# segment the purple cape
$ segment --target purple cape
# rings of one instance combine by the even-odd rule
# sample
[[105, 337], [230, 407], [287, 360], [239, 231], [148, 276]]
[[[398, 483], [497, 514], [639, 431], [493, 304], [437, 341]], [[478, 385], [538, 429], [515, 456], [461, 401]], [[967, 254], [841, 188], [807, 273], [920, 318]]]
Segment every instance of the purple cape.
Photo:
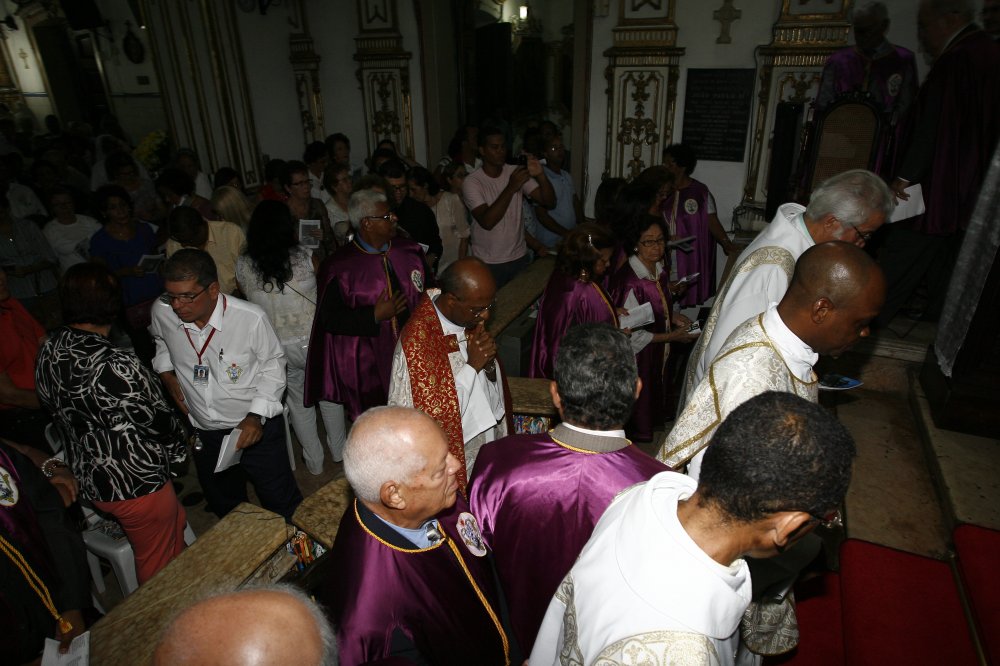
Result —
[[[427, 549], [406, 550], [390, 544], [374, 532], [378, 530], [396, 540], [401, 539], [375, 516], [369, 516], [370, 529], [361, 523], [354, 503], [348, 506], [330, 553], [332, 575], [323, 596], [336, 632], [340, 664], [361, 664], [391, 656], [393, 635], [402, 636], [415, 647], [428, 664], [489, 665], [506, 663], [502, 637], [477, 593], [478, 589], [498, 618], [500, 613], [493, 575], [487, 558], [473, 555], [458, 536], [456, 522], [460, 513], [470, 510], [459, 494], [455, 506], [438, 516], [446, 539]], [[462, 558], [462, 564], [458, 560], [448, 541], [455, 545]], [[463, 569], [463, 564], [475, 582], [475, 588]]]
[[997, 80], [997, 71], [1000, 66], [1000, 45], [981, 30], [973, 30], [958, 36], [935, 62], [920, 89], [910, 128], [918, 127], [921, 114], [934, 112], [928, 110], [940, 107], [929, 173], [916, 174], [922, 187], [927, 212], [913, 219], [912, 229], [931, 235], [948, 235], [965, 229], [973, 213], [981, 186], [1000, 135], [1000, 85]]
[[583, 282], [556, 269], [552, 275], [541, 298], [534, 332], [529, 371], [529, 377], [542, 378], [553, 378], [554, 361], [562, 338], [571, 327], [577, 324], [591, 322], [606, 322], [618, 327], [617, 317], [603, 289], [595, 282]]
[[[480, 520], [484, 537], [493, 549], [498, 574], [507, 599], [514, 634], [526, 655], [530, 652], [547, 607], [560, 582], [569, 571], [604, 511], [618, 492], [669, 468], [632, 446], [605, 453], [575, 451], [555, 443], [549, 434], [509, 436], [488, 444], [481, 449], [474, 468], [469, 493], [473, 514]], [[573, 433], [565, 428], [565, 440]]]
[[693, 250], [689, 253], [679, 249], [675, 253], [678, 278], [698, 272], [699, 276], [681, 298], [680, 303], [686, 307], [703, 303], [715, 293], [716, 257], [716, 242], [710, 231], [708, 205], [709, 191], [706, 185], [691, 178], [689, 185], [663, 202], [663, 216], [668, 229], [670, 221], [676, 210], [676, 230], [672, 233], [679, 238], [695, 237], [691, 244]]
[[[390, 380], [392, 357], [398, 336], [391, 320], [381, 322], [379, 335], [374, 337], [335, 335], [323, 330], [318, 314], [314, 321], [308, 352], [305, 386], [305, 405], [310, 406], [321, 400], [344, 404], [350, 419], [354, 420], [368, 408], [386, 404]], [[353, 242], [336, 251], [323, 265], [317, 278], [319, 303], [323, 303], [326, 288], [338, 288], [347, 307], [356, 308], [374, 306], [380, 294], [388, 285], [381, 254], [365, 252]], [[427, 280], [424, 267], [423, 252], [418, 244], [408, 239], [395, 238], [387, 254], [411, 312], [416, 308]], [[414, 284], [414, 274], [419, 275], [420, 286]]]
[[[632, 418], [626, 428], [629, 436], [642, 441], [652, 440], [655, 422], [663, 423], [665, 410], [665, 379], [664, 374], [667, 349], [666, 343], [651, 342], [636, 355], [638, 370], [643, 386], [636, 403]], [[614, 305], [622, 307], [631, 290], [639, 304], [650, 302], [655, 320], [645, 329], [653, 333], [669, 332], [663, 300], [669, 297], [669, 276], [665, 270], [660, 273], [658, 282], [662, 291], [662, 297], [656, 282], [638, 277], [627, 261], [611, 278], [610, 294]]]

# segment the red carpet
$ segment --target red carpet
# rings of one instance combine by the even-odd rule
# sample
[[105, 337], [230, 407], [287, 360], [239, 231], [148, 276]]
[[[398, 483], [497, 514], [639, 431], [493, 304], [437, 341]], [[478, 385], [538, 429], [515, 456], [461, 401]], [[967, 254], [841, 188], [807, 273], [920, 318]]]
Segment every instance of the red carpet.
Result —
[[989, 662], [993, 664], [1000, 664], [1000, 575], [1000, 532], [971, 525], [963, 525], [956, 528], [953, 536], [958, 559], [959, 568], [978, 627], [978, 632]]
[[793, 652], [777, 657], [765, 658], [764, 663], [768, 666], [786, 665], [803, 666], [845, 666], [845, 660], [841, 618], [840, 577], [832, 573], [800, 583], [795, 586], [796, 608], [800, 633], [799, 646]]

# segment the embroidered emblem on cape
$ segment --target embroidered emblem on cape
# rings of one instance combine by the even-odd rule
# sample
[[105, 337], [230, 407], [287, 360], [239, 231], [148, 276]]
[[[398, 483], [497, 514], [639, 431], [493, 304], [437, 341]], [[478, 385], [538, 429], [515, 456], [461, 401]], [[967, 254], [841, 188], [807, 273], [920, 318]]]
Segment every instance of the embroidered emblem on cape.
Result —
[[684, 201], [684, 209], [688, 214], [692, 215], [697, 213], [699, 209], [698, 203], [694, 198], [689, 198]]
[[890, 97], [894, 97], [898, 95], [900, 91], [902, 83], [902, 77], [900, 73], [895, 73], [887, 80], [887, 91]]
[[231, 383], [235, 384], [239, 379], [243, 373], [243, 369], [234, 362], [231, 366], [224, 371], [227, 377], [230, 379]]
[[476, 518], [471, 514], [467, 512], [462, 512], [459, 516], [456, 525], [459, 535], [469, 551], [477, 557], [482, 557], [486, 555], [487, 550], [480, 531]]
[[11, 507], [17, 504], [19, 499], [19, 491], [17, 486], [12, 477], [11, 472], [0, 466], [0, 506]]
[[424, 291], [423, 275], [419, 270], [415, 269], [410, 273], [410, 278], [412, 283], [419, 293]]

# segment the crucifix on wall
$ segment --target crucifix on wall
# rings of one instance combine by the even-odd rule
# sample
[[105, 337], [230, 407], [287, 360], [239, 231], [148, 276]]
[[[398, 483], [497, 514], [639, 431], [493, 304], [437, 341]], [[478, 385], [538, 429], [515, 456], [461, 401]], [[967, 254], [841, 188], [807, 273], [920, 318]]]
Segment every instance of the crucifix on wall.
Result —
[[18, 57], [22, 59], [24, 67], [24, 69], [30, 69], [28, 62], [29, 54], [22, 48], [18, 52]]
[[733, 22], [741, 17], [741, 10], [733, 6], [733, 0], [723, 0], [723, 6], [713, 12], [713, 18], [721, 23], [721, 27], [720, 34], [715, 43], [722, 44], [728, 44], [732, 42], [730, 34], [730, 27]]

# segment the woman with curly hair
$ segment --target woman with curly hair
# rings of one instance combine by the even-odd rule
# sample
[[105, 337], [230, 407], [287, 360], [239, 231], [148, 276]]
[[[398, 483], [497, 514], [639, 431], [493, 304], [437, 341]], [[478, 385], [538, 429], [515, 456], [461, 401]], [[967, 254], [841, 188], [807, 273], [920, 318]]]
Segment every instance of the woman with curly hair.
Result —
[[574, 325], [587, 322], [606, 322], [618, 326], [617, 312], [601, 284], [608, 269], [615, 246], [615, 240], [607, 230], [594, 224], [588, 223], [579, 226], [566, 235], [560, 248], [555, 269], [541, 297], [533, 340], [529, 373], [531, 377], [553, 378], [553, 364], [563, 335]]
[[[304, 406], [303, 396], [305, 377], [306, 351], [316, 308], [317, 288], [315, 273], [318, 263], [317, 258], [296, 240], [293, 216], [283, 202], [264, 200], [253, 210], [248, 227], [246, 251], [238, 259], [236, 269], [237, 283], [248, 300], [262, 308], [270, 320], [283, 347], [287, 363], [287, 405], [292, 426], [303, 449], [303, 457], [310, 472], [315, 475], [322, 473], [324, 455], [317, 428], [315, 408]], [[335, 462], [341, 460], [346, 435], [343, 407], [337, 403], [321, 402], [320, 407], [327, 435], [327, 442]]]

